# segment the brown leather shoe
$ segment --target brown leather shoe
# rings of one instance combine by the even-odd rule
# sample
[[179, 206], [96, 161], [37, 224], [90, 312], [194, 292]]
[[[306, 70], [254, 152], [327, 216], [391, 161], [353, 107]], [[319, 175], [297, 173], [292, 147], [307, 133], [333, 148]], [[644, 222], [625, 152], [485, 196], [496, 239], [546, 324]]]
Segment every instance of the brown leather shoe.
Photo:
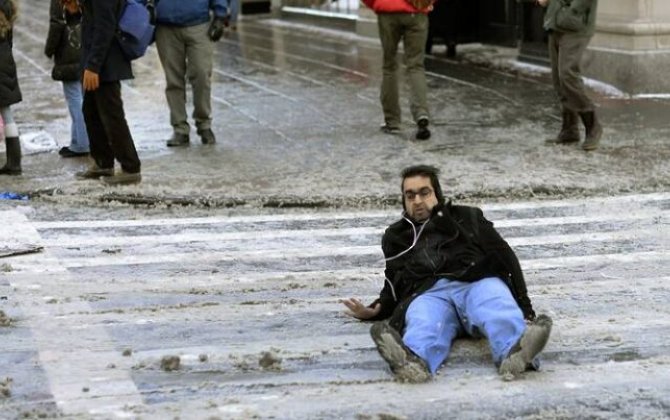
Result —
[[101, 168], [95, 164], [92, 164], [87, 170], [78, 172], [75, 175], [76, 178], [80, 180], [87, 180], [98, 179], [104, 176], [110, 176], [114, 174], [114, 168]]
[[129, 173], [124, 171], [120, 171], [113, 175], [109, 176], [105, 176], [101, 177], [101, 181], [105, 184], [110, 186], [121, 185], [127, 185], [140, 183], [142, 178], [140, 172], [134, 173]]

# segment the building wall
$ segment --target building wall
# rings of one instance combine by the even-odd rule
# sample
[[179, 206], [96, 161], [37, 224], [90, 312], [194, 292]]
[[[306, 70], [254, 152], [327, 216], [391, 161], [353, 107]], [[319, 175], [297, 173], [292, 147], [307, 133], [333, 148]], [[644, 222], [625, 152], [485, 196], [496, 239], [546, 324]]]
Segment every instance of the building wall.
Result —
[[667, 75], [670, 64], [670, 0], [600, 0], [597, 21], [597, 30], [585, 55], [584, 70], [587, 75], [615, 86], [625, 92], [633, 94], [670, 93], [670, 79]]

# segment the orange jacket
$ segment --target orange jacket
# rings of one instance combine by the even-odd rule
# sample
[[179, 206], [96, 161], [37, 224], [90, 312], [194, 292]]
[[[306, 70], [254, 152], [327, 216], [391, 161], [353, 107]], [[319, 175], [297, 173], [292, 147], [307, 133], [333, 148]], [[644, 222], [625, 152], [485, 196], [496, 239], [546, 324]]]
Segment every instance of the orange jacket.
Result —
[[406, 0], [362, 0], [364, 4], [376, 13], [419, 13], [428, 14], [432, 9], [432, 5], [422, 11], [415, 8]]

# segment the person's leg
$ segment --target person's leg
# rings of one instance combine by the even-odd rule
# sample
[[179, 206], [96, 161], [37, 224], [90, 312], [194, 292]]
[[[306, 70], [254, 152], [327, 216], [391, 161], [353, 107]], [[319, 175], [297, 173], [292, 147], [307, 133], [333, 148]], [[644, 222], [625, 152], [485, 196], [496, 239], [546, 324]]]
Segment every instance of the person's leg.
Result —
[[399, 128], [401, 123], [401, 110], [399, 102], [398, 70], [397, 53], [398, 45], [402, 35], [402, 27], [399, 22], [399, 14], [387, 13], [380, 13], [378, 16], [378, 27], [383, 53], [383, 64], [382, 68], [383, 74], [380, 95], [380, 99], [383, 110], [385, 123], [389, 128]]
[[512, 295], [508, 287], [500, 278], [490, 277], [471, 283], [459, 302], [464, 311], [463, 316], [464, 325], [468, 333], [475, 336], [480, 333], [488, 338], [495, 364], [499, 366], [503, 359], [507, 356], [511, 349], [520, 339], [526, 328], [526, 324], [521, 310]]
[[7, 161], [5, 165], [0, 168], [0, 174], [5, 175], [20, 175], [22, 172], [21, 161], [22, 155], [18, 128], [13, 118], [13, 114], [10, 106], [6, 107], [0, 108], [0, 114], [4, 123], [4, 133], [6, 148], [6, 157]]
[[554, 138], [547, 139], [547, 143], [564, 144], [579, 142], [580, 138], [579, 127], [579, 117], [577, 112], [568, 108], [567, 97], [562, 86], [559, 67], [560, 57], [562, 53], [560, 46], [560, 40], [563, 35], [559, 33], [549, 33], [548, 48], [551, 65], [551, 73], [554, 89], [559, 99], [562, 110], [562, 125], [559, 134]]
[[562, 34], [554, 32], [550, 32], [548, 36], [548, 52], [550, 60], [552, 81], [557, 96], [562, 107], [564, 107], [565, 96], [562, 90], [559, 71], [559, 40]]
[[100, 119], [112, 150], [114, 158], [119, 162], [123, 171], [132, 174], [139, 173], [141, 164], [125, 117], [121, 93], [121, 86], [120, 82], [106, 82], [101, 84], [97, 91], [96, 100]]
[[72, 122], [71, 127], [71, 142], [68, 147], [71, 152], [78, 153], [89, 153], [89, 140], [83, 115], [82, 104], [83, 100], [82, 95], [82, 86], [80, 81], [62, 81], [64, 94]]
[[83, 104], [82, 106], [85, 123], [89, 139], [90, 153], [93, 160], [97, 167], [108, 171], [114, 167], [114, 155], [110, 145], [110, 141], [104, 128], [99, 112], [97, 96], [100, 94], [99, 90], [84, 92]]
[[406, 325], [402, 340], [406, 346], [426, 362], [432, 374], [436, 372], [440, 365], [447, 359], [453, 340], [463, 331], [455, 308], [449, 297], [450, 285], [446, 280], [440, 280], [433, 288], [416, 298], [410, 305], [405, 316]]
[[187, 68], [187, 72], [188, 78], [193, 90], [193, 100], [194, 106], [193, 117], [195, 121], [198, 133], [211, 129], [211, 83], [213, 64], [213, 48], [214, 44], [207, 35], [208, 24], [203, 24], [190, 27], [184, 29], [184, 35], [186, 44]]
[[586, 93], [586, 91], [581, 73], [581, 59], [590, 39], [588, 36], [584, 36], [573, 34], [564, 34], [559, 38], [558, 45], [559, 53], [557, 66], [560, 79], [560, 84], [564, 97], [563, 101], [565, 105], [564, 108], [580, 113], [594, 110], [594, 104]]
[[186, 46], [182, 37], [182, 28], [158, 25], [156, 29], [156, 45], [160, 60], [165, 74], [166, 82], [166, 88], [165, 92], [170, 112], [170, 122], [173, 128], [174, 133], [184, 136], [188, 136], [190, 132], [186, 110]]
[[559, 68], [563, 90], [566, 94], [566, 107], [571, 110], [579, 113], [585, 128], [585, 140], [582, 146], [583, 150], [593, 150], [598, 147], [603, 130], [598, 120], [592, 100], [588, 97], [581, 74], [581, 62], [583, 54], [589, 42], [590, 37], [576, 34], [564, 34], [561, 39], [560, 48], [562, 52], [560, 57]]
[[410, 109], [415, 122], [422, 118], [429, 118], [429, 113], [427, 103], [427, 84], [425, 76], [424, 60], [425, 56], [423, 47], [426, 41], [428, 20], [426, 15], [422, 14], [405, 15], [405, 20], [407, 23], [403, 40], [404, 46], [404, 59], [406, 66], [410, 90]]

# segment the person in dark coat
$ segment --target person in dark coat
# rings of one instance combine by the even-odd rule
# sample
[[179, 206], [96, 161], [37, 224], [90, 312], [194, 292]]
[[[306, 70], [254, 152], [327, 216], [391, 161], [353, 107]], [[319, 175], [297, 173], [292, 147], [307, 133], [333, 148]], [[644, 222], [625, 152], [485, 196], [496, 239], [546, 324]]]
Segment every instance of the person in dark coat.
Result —
[[538, 368], [537, 356], [548, 340], [553, 321], [545, 315], [536, 316], [529, 298], [518, 258], [479, 208], [455, 205], [445, 201], [438, 178], [438, 169], [425, 165], [408, 167], [402, 172], [403, 218], [386, 229], [382, 241], [382, 248], [386, 259], [385, 283], [378, 299], [368, 306], [353, 298], [343, 300], [349, 314], [359, 319], [376, 321], [371, 328], [371, 334], [379, 352], [389, 365], [397, 380], [412, 383], [428, 381], [448, 356], [452, 342], [458, 336], [483, 336], [488, 338], [494, 361], [504, 379], [513, 379], [529, 368]]
[[64, 158], [84, 156], [89, 155], [89, 141], [82, 110], [83, 95], [81, 81], [81, 9], [78, 0], [51, 0], [50, 11], [50, 23], [45, 48], [45, 55], [54, 59], [54, 66], [52, 72], [52, 79], [62, 82], [63, 89], [71, 119], [71, 138], [70, 145], [61, 148], [59, 154]]
[[18, 128], [14, 121], [11, 106], [22, 101], [22, 97], [18, 82], [16, 66], [12, 52], [13, 44], [13, 25], [17, 16], [17, 3], [13, 0], [0, 0], [0, 115], [4, 122], [4, 133], [6, 148], [7, 162], [0, 170], [0, 175], [18, 175], [22, 174], [21, 161], [21, 149]]
[[[90, 142], [90, 151], [94, 162], [87, 170], [76, 174], [79, 179], [100, 179], [108, 185], [137, 183], [141, 181], [141, 164], [124, 114], [120, 81], [133, 78], [131, 63], [123, 54], [116, 37], [116, 31], [124, 0], [82, 0], [83, 17], [82, 22], [82, 60], [83, 74], [82, 81], [84, 90], [83, 111]], [[115, 159], [120, 163], [121, 171], [114, 174]]]

